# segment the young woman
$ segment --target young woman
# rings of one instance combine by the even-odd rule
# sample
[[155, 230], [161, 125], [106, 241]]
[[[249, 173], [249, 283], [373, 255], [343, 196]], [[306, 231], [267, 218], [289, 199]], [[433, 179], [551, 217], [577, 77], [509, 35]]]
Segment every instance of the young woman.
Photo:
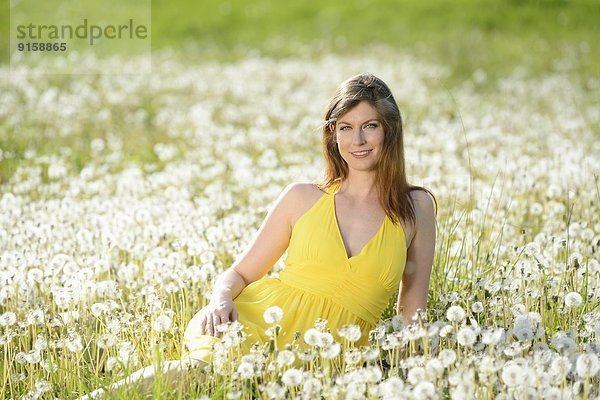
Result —
[[[287, 186], [269, 212], [251, 244], [235, 263], [217, 278], [210, 303], [195, 314], [185, 332], [186, 353], [182, 360], [165, 363], [163, 373], [174, 381], [190, 366], [198, 366], [210, 362], [212, 345], [221, 339], [217, 325], [237, 320], [245, 326], [248, 337], [242, 344], [247, 351], [254, 341], [269, 341], [263, 314], [268, 307], [277, 306], [283, 310], [277, 347], [292, 342], [297, 331], [302, 333], [313, 326], [316, 319], [323, 318], [335, 339], [341, 341], [336, 330], [349, 323], [360, 326], [361, 336], [356, 345], [368, 345], [368, 334], [380, 318], [392, 295], [400, 288], [397, 301], [398, 313], [409, 324], [418, 309], [425, 310], [435, 246], [437, 205], [433, 196], [427, 189], [409, 184], [406, 178], [401, 114], [389, 88], [382, 80], [370, 74], [359, 74], [342, 83], [331, 100], [325, 115], [322, 137], [326, 166], [323, 182], [317, 183], [294, 183]], [[154, 374], [153, 367], [147, 367], [111, 386], [113, 390], [130, 382], [138, 382], [150, 389]], [[265, 277], [267, 273], [287, 249], [285, 267], [278, 278]]]

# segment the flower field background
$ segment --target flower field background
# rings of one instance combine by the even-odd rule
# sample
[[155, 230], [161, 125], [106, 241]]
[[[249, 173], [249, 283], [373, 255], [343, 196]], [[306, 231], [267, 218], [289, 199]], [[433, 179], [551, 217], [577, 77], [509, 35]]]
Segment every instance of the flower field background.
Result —
[[[168, 47], [154, 52], [151, 74], [132, 75], [45, 75], [33, 68], [23, 68], [16, 78], [0, 65], [0, 398], [73, 398], [120, 379], [140, 367], [179, 358], [185, 324], [209, 299], [215, 278], [245, 250], [274, 200], [289, 182], [318, 180], [323, 168], [319, 129], [326, 102], [341, 81], [359, 72], [370, 71], [388, 82], [403, 113], [408, 180], [431, 189], [439, 200], [438, 235], [427, 310], [417, 326], [404, 327], [394, 315], [394, 297], [371, 337], [369, 348], [355, 348], [356, 328], [347, 326], [344, 343], [333, 343], [324, 320], [298, 339], [299, 348], [275, 349], [269, 344], [244, 357], [236, 350], [244, 327], [229, 325], [212, 364], [189, 379], [181, 379], [176, 391], [165, 391], [159, 378], [154, 389], [155, 398], [258, 398], [577, 399], [598, 398], [600, 379], [600, 188], [600, 75], [589, 63], [598, 53], [594, 42], [572, 41], [542, 67], [525, 61], [495, 69], [466, 67], [458, 73], [451, 58], [422, 57], [423, 50], [398, 48], [389, 43], [310, 53], [272, 55], [249, 50], [229, 59], [214, 55], [200, 62]], [[140, 398], [133, 386], [120, 392], [122, 398]], [[276, 326], [278, 310], [270, 309], [264, 317]], [[284, 266], [285, 254], [268, 275], [276, 276]], [[135, 64], [140, 60], [133, 56], [113, 62]]]

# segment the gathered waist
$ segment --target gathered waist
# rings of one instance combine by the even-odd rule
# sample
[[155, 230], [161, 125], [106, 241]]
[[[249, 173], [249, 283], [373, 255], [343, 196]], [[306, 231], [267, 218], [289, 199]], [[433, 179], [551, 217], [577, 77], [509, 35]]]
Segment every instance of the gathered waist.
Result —
[[350, 272], [338, 274], [329, 274], [307, 273], [310, 271], [304, 271], [300, 268], [287, 268], [280, 272], [279, 278], [280, 282], [295, 289], [326, 299], [331, 302], [346, 310], [354, 316], [362, 320], [369, 325], [374, 326], [380, 317], [384, 309], [370, 296], [369, 286], [356, 281], [356, 276], [352, 277]]

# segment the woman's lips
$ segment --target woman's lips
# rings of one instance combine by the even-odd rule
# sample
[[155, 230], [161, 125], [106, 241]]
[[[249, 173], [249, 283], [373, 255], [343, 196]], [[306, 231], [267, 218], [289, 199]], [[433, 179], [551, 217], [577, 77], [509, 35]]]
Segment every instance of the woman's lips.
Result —
[[351, 152], [352, 155], [356, 158], [364, 158], [368, 156], [372, 150], [371, 148], [370, 150], [355, 152]]

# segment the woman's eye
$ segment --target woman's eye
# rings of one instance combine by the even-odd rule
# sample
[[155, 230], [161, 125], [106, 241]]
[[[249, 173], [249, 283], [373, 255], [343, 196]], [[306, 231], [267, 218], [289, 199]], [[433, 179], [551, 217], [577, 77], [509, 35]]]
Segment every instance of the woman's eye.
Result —
[[371, 128], [377, 128], [378, 125], [375, 123], [371, 123], [366, 125], [368, 126], [366, 127]]
[[348, 126], [342, 126], [340, 129], [340, 131], [344, 131], [350, 129], [350, 127]]

